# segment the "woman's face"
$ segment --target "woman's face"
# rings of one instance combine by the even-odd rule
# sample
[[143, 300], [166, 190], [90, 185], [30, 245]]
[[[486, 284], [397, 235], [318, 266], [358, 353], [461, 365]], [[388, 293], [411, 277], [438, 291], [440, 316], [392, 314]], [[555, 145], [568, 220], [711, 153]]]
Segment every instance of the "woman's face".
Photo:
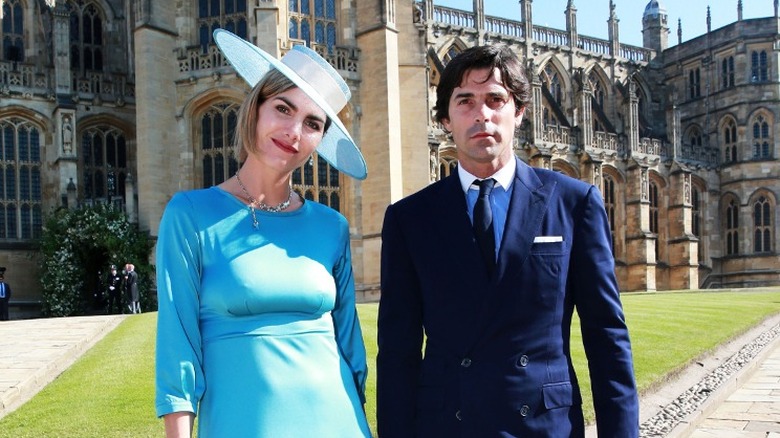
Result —
[[327, 119], [324, 111], [318, 106], [299, 88], [295, 87], [269, 98], [259, 106], [256, 130], [256, 146], [255, 157], [268, 166], [283, 173], [289, 173], [304, 163], [319, 144], [324, 134], [325, 124]]

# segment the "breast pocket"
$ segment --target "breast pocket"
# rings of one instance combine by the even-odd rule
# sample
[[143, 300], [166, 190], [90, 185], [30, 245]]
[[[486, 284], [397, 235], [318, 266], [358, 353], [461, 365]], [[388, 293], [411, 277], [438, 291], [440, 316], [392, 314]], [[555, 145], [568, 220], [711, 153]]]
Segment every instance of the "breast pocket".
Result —
[[534, 243], [528, 258], [527, 282], [531, 285], [534, 295], [539, 302], [546, 306], [555, 306], [558, 297], [563, 294], [567, 271], [566, 267], [569, 259], [568, 249], [565, 242], [546, 242], [542, 243]]

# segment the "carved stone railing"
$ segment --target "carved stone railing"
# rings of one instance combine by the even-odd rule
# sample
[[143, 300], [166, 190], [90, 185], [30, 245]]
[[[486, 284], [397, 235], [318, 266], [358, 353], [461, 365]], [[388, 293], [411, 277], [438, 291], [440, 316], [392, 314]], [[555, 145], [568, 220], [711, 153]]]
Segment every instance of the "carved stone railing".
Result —
[[610, 46], [609, 41], [585, 36], [578, 36], [578, 49], [589, 52], [594, 53], [605, 55], [610, 55]]
[[205, 54], [200, 47], [196, 47], [185, 49], [179, 49], [177, 55], [179, 73], [183, 73], [209, 69], [217, 67], [228, 66], [229, 64], [216, 45], [210, 45]]
[[73, 82], [73, 86], [74, 96], [85, 99], [93, 99], [97, 97], [104, 101], [111, 101], [120, 100], [126, 102], [129, 100], [134, 100], [134, 88], [133, 84], [128, 83], [126, 75], [120, 74], [109, 74], [97, 72], [89, 72], [81, 77], [74, 77]]
[[681, 147], [681, 158], [686, 161], [691, 161], [716, 166], [719, 162], [719, 154], [717, 149], [703, 146], [694, 146], [687, 144], [683, 144]]
[[641, 138], [638, 144], [635, 148], [633, 152], [636, 152], [648, 155], [662, 155], [663, 149], [663, 144], [661, 140], [657, 139], [648, 138], [644, 137], [646, 138]]
[[652, 54], [652, 50], [651, 49], [623, 44], [620, 44], [620, 52], [619, 56], [636, 62], [649, 62]]
[[571, 132], [570, 128], [558, 125], [548, 125], [544, 128], [542, 141], [567, 146], [576, 146], [575, 139], [571, 136]]
[[622, 148], [617, 134], [598, 131], [593, 132], [593, 140], [590, 146], [593, 148], [609, 151], [620, 152]]
[[548, 44], [563, 46], [570, 46], [570, 41], [569, 35], [567, 32], [542, 26], [533, 26], [533, 39]]
[[524, 36], [524, 31], [521, 23], [515, 21], [494, 17], [485, 17], [485, 27], [488, 32], [513, 37], [521, 40]]
[[455, 26], [475, 28], [475, 22], [473, 13], [456, 9], [438, 6], [434, 6], [433, 20], [437, 22]]
[[[180, 74], [199, 71], [228, 66], [230, 65], [216, 45], [210, 45], [205, 54], [200, 47], [193, 47], [186, 49], [179, 49], [177, 53], [178, 69]], [[311, 48], [317, 52], [340, 72], [347, 72], [351, 74], [357, 74], [359, 53], [357, 48], [338, 47], [328, 50], [327, 46], [314, 44]], [[291, 49], [292, 45], [282, 48], [283, 53]]]
[[7, 93], [12, 92], [26, 93], [43, 95], [51, 93], [54, 88], [54, 74], [53, 69], [37, 69], [34, 65], [15, 62], [4, 61], [0, 63], [0, 89]]

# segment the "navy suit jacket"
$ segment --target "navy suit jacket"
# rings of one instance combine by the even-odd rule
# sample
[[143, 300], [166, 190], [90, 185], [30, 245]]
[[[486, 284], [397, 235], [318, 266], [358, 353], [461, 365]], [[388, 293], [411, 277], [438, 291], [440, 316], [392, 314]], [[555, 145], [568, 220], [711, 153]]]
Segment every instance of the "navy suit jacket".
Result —
[[517, 169], [503, 237], [494, 274], [490, 279], [473, 236], [465, 198], [456, 173], [388, 207], [382, 231], [381, 295], [378, 321], [377, 408], [379, 438], [444, 437], [448, 438], [533, 437], [584, 437], [580, 390], [570, 357], [570, 330], [574, 308], [579, 314], [600, 438], [630, 438], [638, 436], [638, 403], [630, 343], [615, 276], [609, 226], [600, 193], [595, 187], [555, 172], [531, 167], [517, 159]]

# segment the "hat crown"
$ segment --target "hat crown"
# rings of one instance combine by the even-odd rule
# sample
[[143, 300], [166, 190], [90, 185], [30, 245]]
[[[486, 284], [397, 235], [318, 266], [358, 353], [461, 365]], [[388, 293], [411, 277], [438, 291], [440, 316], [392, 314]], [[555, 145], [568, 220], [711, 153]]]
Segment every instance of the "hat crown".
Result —
[[288, 66], [294, 71], [315, 90], [319, 93], [335, 112], [339, 112], [344, 108], [351, 97], [351, 93], [345, 81], [331, 65], [315, 51], [303, 45], [296, 45], [282, 57], [281, 62]]

